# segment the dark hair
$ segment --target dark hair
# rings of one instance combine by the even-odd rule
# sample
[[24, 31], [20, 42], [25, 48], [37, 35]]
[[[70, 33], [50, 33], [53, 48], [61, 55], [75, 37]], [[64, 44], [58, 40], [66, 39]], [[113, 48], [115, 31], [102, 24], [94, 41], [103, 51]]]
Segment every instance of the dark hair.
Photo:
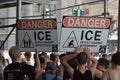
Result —
[[50, 60], [55, 61], [55, 58], [59, 55], [55, 54], [52, 54], [54, 53], [50, 54]]
[[45, 59], [44, 55], [39, 54], [39, 59], [41, 64], [44, 64], [45, 63]]
[[25, 52], [24, 56], [28, 56], [30, 58], [32, 56], [31, 52]]
[[112, 62], [116, 65], [120, 65], [120, 52], [118, 52], [112, 55]]
[[109, 61], [108, 60], [104, 58], [100, 58], [98, 61], [98, 65], [101, 65], [105, 67], [105, 69], [107, 69], [109, 65]]
[[87, 63], [88, 58], [86, 53], [84, 52], [79, 52], [81, 53], [77, 55], [77, 58], [78, 64], [83, 65]]

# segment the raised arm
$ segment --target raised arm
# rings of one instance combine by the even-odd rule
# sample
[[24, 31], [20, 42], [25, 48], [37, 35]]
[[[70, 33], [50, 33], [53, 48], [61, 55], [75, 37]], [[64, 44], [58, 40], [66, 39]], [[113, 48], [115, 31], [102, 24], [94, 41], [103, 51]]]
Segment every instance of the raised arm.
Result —
[[89, 48], [87, 47], [86, 47], [83, 49], [84, 53], [85, 51], [90, 61], [92, 61], [92, 63], [90, 67], [88, 67], [89, 69], [92, 73], [92, 75], [94, 75], [97, 65], [97, 61], [91, 54], [91, 52]]
[[79, 48], [76, 48], [73, 54], [71, 54], [61, 57], [60, 60], [63, 67], [68, 73], [71, 77], [72, 78], [74, 73], [74, 69], [66, 62], [74, 58], [82, 51], [82, 47], [77, 47]]
[[39, 58], [39, 52], [40, 51], [36, 50], [35, 57], [35, 71], [36, 75], [35, 76], [35, 80], [37, 80], [40, 75], [42, 74], [42, 70]]

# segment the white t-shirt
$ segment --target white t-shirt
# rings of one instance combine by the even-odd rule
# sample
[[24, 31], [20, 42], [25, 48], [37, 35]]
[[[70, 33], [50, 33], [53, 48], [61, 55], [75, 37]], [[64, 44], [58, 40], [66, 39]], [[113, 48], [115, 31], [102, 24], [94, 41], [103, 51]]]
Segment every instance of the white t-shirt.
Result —
[[33, 66], [34, 66], [34, 61], [32, 59], [28, 61], [27, 64]]

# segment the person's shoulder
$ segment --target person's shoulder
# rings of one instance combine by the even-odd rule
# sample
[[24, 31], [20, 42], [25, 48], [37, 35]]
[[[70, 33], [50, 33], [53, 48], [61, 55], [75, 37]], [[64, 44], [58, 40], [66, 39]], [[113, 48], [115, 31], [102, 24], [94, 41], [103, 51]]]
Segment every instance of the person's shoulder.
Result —
[[5, 65], [4, 72], [14, 69], [12, 70], [17, 69], [19, 68], [19, 63], [15, 62], [16, 63], [11, 63], [6, 66]]
[[45, 74], [47, 80], [51, 80], [54, 79], [54, 75], [50, 74]]
[[[55, 75], [50, 74], [46, 74], [46, 76], [47, 80], [52, 79], [56, 78], [55, 77]], [[63, 80], [61, 76], [58, 75], [57, 78], [57, 80]]]
[[23, 66], [31, 66], [31, 67], [33, 66], [26, 64], [28, 63], [23, 62], [19, 63]]
[[113, 75], [120, 74], [120, 70], [118, 69], [112, 69], [107, 71], [109, 72], [109, 73]]
[[21, 65], [23, 69], [30, 70], [28, 69], [33, 70], [35, 69], [35, 67], [27, 64], [23, 62], [19, 64]]
[[15, 66], [19, 64], [20, 63], [10, 63], [12, 64], [8, 64], [5, 68], [5, 69], [14, 67]]

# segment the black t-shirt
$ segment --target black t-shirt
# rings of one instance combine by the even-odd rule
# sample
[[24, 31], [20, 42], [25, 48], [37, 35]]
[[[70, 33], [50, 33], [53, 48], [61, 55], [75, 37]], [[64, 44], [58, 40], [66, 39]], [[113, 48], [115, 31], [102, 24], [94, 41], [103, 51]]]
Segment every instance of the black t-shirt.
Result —
[[86, 71], [83, 75], [79, 70], [76, 70], [74, 71], [73, 80], [92, 80], [92, 75], [91, 71], [87, 70]]
[[100, 78], [96, 77], [94, 77], [94, 80], [102, 80]]
[[16, 63], [9, 64], [6, 68], [5, 66], [4, 73], [4, 80], [23, 80], [24, 75], [28, 75], [28, 76], [30, 80], [34, 80], [34, 75], [35, 75], [34, 71], [35, 71], [34, 67], [31, 66], [26, 64], [27, 63], [20, 63], [16, 62]]

